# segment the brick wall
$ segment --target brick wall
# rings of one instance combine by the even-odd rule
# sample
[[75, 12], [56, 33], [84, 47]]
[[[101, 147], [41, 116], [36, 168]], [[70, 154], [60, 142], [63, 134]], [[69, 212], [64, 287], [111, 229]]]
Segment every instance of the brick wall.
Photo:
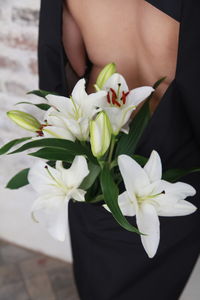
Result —
[[26, 91], [37, 86], [37, 47], [38, 25], [38, 21], [40, 1], [38, 0], [0, 0], [0, 74], [0, 83], [1, 81], [0, 92], [8, 94], [12, 94], [23, 97]]
[[[0, 0], [0, 147], [5, 143], [17, 137], [30, 135], [28, 132], [18, 127], [10, 121], [6, 115], [6, 112], [13, 109], [19, 109], [36, 115], [38, 119], [42, 118], [42, 112], [34, 106], [24, 104], [15, 106], [17, 102], [30, 100], [35, 103], [41, 101], [36, 96], [26, 95], [26, 92], [38, 88], [37, 61], [38, 20], [40, 0]], [[30, 186], [14, 191], [3, 188], [8, 180], [20, 170], [31, 166], [37, 159], [20, 153], [12, 156], [0, 156], [0, 237], [23, 246], [40, 251], [49, 255], [61, 258], [67, 260], [71, 260], [71, 255], [69, 241], [69, 237], [64, 244], [55, 241], [39, 226], [31, 221], [30, 214], [30, 208], [36, 196]]]
[[[7, 110], [18, 109], [39, 115], [42, 113], [40, 112], [32, 106], [26, 105], [22, 105], [14, 106], [15, 103], [22, 101], [26, 101], [30, 99], [34, 102], [40, 101], [32, 96], [27, 96], [26, 93], [31, 90], [38, 88], [37, 59], [38, 22], [40, 4], [40, 0], [0, 0], [0, 146], [4, 143], [19, 136], [27, 136], [27, 132], [19, 128], [7, 118], [6, 114]], [[29, 162], [30, 158], [25, 158], [21, 157], [16, 162], [16, 158], [9, 158], [5, 157], [1, 158], [1, 163], [0, 178], [0, 183], [5, 183], [9, 178], [13, 170], [13, 165], [8, 162], [15, 160], [15, 170], [20, 169], [21, 165]], [[5, 173], [5, 163], [7, 167]]]

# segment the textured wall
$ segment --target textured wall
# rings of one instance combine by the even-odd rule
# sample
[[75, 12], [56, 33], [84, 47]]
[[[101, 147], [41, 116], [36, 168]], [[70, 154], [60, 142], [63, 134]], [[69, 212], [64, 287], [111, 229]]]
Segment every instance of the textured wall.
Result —
[[[20, 109], [38, 113], [32, 106], [22, 105], [17, 107], [13, 105], [20, 101], [25, 101], [34, 97], [27, 96], [26, 93], [27, 92], [38, 87], [37, 65], [37, 47], [38, 25], [38, 18], [40, 2], [39, 0], [0, 0], [0, 112], [0, 128], [1, 132], [0, 137], [0, 144], [4, 143], [14, 138], [18, 135], [23, 136], [28, 134], [16, 126], [7, 118], [6, 111], [13, 109]], [[2, 165], [3, 163], [9, 161], [5, 158], [1, 160], [1, 169], [0, 174], [5, 175], [0, 177], [0, 182], [2, 183], [7, 180], [10, 167], [8, 162], [5, 174], [5, 169]], [[15, 167], [21, 166], [23, 158], [20, 158], [20, 162], [15, 162]], [[38, 101], [38, 99], [33, 99], [33, 101]]]
[[1, 84], [0, 89], [2, 93], [9, 93], [9, 95], [23, 96], [26, 91], [33, 87], [37, 87], [37, 59], [36, 52], [37, 48], [38, 18], [40, 2], [39, 0], [0, 0], [0, 26], [1, 30], [0, 35], [0, 76]]
[[[31, 100], [34, 102], [41, 102], [34, 96], [26, 95], [26, 92], [38, 88], [37, 61], [38, 18], [39, 14], [40, 0], [0, 0], [0, 146], [6, 142], [20, 136], [28, 136], [29, 133], [18, 127], [7, 118], [6, 113], [8, 110], [17, 109], [23, 110], [34, 114], [40, 119], [42, 112], [33, 106], [27, 105], [22, 105], [14, 106], [15, 102]], [[30, 166], [34, 163], [35, 159], [18, 153], [17, 155], [0, 157], [0, 237], [33, 249], [39, 250], [48, 254], [59, 257], [64, 259], [71, 260], [71, 255], [69, 243], [69, 238], [64, 244], [55, 241], [43, 230], [36, 224], [31, 221], [29, 215], [29, 211], [35, 195], [30, 186], [14, 191], [10, 191], [4, 188], [7, 181], [16, 173], [22, 169]]]

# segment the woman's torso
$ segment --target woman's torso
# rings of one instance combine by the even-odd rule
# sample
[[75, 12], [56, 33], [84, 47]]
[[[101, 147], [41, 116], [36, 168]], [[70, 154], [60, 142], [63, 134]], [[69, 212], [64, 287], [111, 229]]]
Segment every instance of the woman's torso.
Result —
[[99, 72], [106, 63], [114, 61], [117, 65], [117, 71], [125, 76], [130, 89], [143, 85], [151, 85], [164, 76], [168, 77], [156, 92], [153, 101], [152, 110], [154, 110], [165, 91], [175, 76], [178, 45], [179, 23], [175, 20], [145, 1], [141, 0], [128, 0], [124, 1], [120, 0], [68, 0], [68, 7], [79, 27], [85, 44], [87, 54], [93, 65], [90, 73], [87, 90], [92, 93], [93, 85]]

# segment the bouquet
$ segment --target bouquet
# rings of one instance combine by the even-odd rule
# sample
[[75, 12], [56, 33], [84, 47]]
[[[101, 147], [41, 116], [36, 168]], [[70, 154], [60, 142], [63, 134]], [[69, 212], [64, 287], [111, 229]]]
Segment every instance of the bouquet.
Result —
[[[197, 208], [185, 199], [190, 196], [195, 195], [196, 191], [191, 185], [177, 181], [185, 174], [200, 170], [168, 170], [163, 174], [161, 159], [158, 152], [153, 149], [149, 158], [137, 155], [135, 151], [140, 138], [151, 117], [149, 105], [150, 100], [155, 90], [164, 78], [155, 83], [153, 87], [145, 86], [129, 90], [124, 77], [116, 71], [116, 66], [113, 62], [104, 67], [100, 73], [94, 86], [96, 91], [88, 95], [85, 89], [85, 78], [80, 79], [75, 86], [70, 97], [65, 97], [42, 90], [28, 92], [44, 99], [41, 103], [35, 105], [44, 111], [44, 116], [41, 122], [28, 113], [18, 110], [14, 110], [7, 113], [8, 117], [24, 129], [33, 132], [31, 136], [11, 141], [0, 148], [0, 154], [12, 154], [39, 147], [36, 152], [27, 153], [40, 159], [29, 169], [24, 169], [12, 178], [7, 184], [7, 188], [14, 189], [22, 187], [29, 183], [38, 194], [38, 198], [34, 201], [31, 211], [32, 219], [44, 226], [53, 237], [60, 241], [64, 241], [66, 233], [67, 219], [67, 208], [69, 200], [93, 203], [101, 201], [103, 208], [107, 210], [124, 229], [140, 235], [142, 244], [147, 254], [151, 258], [155, 256], [159, 243], [160, 236], [159, 227], [159, 216], [181, 216], [193, 213]], [[136, 217], [137, 228], [129, 223], [126, 216]], [[132, 112], [143, 102], [142, 106], [134, 118], [131, 118]], [[119, 194], [119, 186], [124, 186], [123, 192]], [[13, 151], [14, 146], [18, 147]]]

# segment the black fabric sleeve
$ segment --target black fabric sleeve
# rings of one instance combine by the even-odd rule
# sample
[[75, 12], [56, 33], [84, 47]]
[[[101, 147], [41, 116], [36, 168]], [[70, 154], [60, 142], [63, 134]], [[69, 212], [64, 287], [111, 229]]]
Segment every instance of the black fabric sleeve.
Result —
[[62, 0], [41, 0], [40, 15], [39, 31], [38, 48], [38, 58], [39, 80], [39, 88], [52, 92], [56, 92], [62, 95], [66, 95], [68, 90], [68, 82], [66, 81], [65, 70], [65, 66], [67, 62], [67, 58], [65, 57], [62, 42], [62, 25], [61, 27], [63, 5]]
[[181, 1], [183, 0], [145, 0], [157, 8], [162, 11], [176, 20], [180, 22], [181, 10]]
[[182, 105], [184, 106], [188, 116], [189, 121], [192, 127], [195, 138], [198, 143], [200, 150], [200, 91], [199, 87], [200, 77], [200, 21], [199, 17], [200, 5], [200, 0], [187, 1], [189, 0], [183, 0], [182, 9], [181, 34], [179, 56], [177, 71], [177, 82], [182, 98]]

